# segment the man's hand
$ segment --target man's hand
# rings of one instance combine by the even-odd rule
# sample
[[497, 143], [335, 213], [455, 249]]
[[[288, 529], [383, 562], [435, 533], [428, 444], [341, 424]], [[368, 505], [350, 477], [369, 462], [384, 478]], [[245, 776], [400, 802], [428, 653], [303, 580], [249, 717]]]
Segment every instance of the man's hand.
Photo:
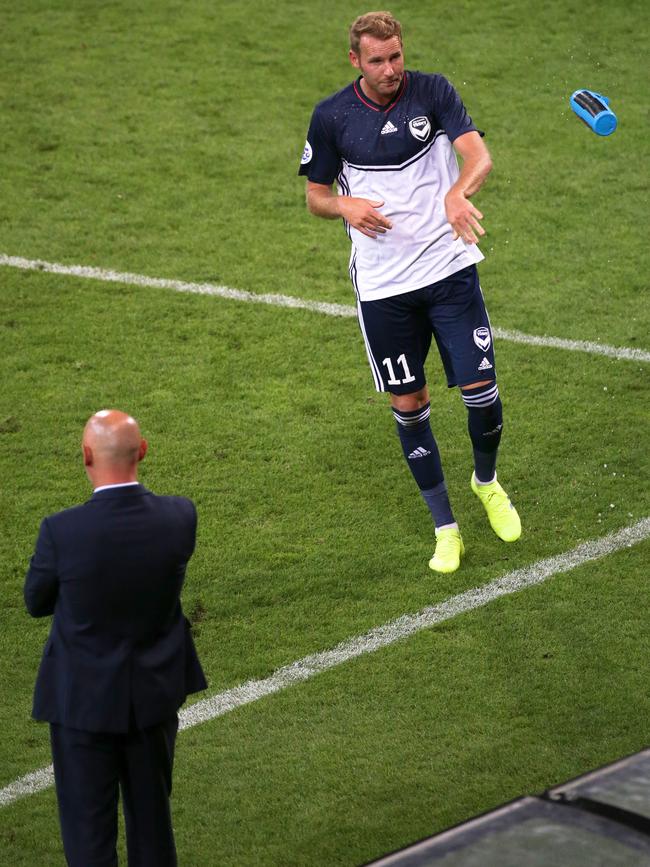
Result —
[[454, 240], [460, 237], [465, 243], [474, 244], [479, 242], [479, 236], [485, 235], [485, 231], [478, 220], [483, 219], [483, 215], [466, 197], [463, 193], [452, 188], [445, 197], [445, 209], [448, 221], [452, 227]]
[[384, 205], [384, 201], [375, 201], [363, 198], [337, 195], [330, 186], [307, 181], [306, 194], [308, 207], [312, 214], [328, 219], [344, 218], [348, 224], [370, 238], [374, 238], [392, 228], [392, 223], [376, 209]]
[[483, 214], [475, 208], [468, 199], [480, 190], [492, 167], [490, 155], [479, 133], [473, 130], [458, 137], [454, 142], [454, 148], [463, 161], [459, 177], [445, 197], [445, 209], [448, 221], [452, 227], [454, 240], [459, 237], [468, 244], [476, 244], [485, 233], [479, 221], [483, 219]]
[[392, 228], [392, 223], [376, 209], [384, 205], [384, 201], [375, 201], [362, 198], [342, 196], [338, 199], [340, 214], [351, 226], [370, 238], [376, 238], [378, 234], [383, 234]]

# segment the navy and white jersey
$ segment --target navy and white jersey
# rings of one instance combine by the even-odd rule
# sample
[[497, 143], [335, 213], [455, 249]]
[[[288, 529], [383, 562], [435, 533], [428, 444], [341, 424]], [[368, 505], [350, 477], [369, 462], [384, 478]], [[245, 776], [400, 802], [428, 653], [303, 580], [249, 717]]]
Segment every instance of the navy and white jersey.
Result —
[[478, 247], [453, 238], [444, 207], [444, 196], [459, 177], [459, 169], [452, 142], [461, 135], [476, 129], [455, 89], [443, 75], [406, 71], [399, 90], [387, 105], [377, 105], [364, 95], [359, 79], [318, 104], [313, 113], [299, 172], [314, 183], [330, 185], [336, 181], [339, 194], [383, 201], [385, 205], [378, 210], [392, 222], [393, 228], [373, 239], [346, 224], [346, 230], [351, 240], [350, 274], [359, 299], [363, 301], [389, 297], [422, 288], [484, 259]]

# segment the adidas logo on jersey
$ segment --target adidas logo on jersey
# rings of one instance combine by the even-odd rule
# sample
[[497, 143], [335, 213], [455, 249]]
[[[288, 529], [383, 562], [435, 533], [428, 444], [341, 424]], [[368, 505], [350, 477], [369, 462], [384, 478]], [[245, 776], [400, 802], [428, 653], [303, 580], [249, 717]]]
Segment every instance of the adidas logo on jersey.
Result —
[[480, 371], [490, 369], [494, 368], [493, 367], [493, 366], [487, 358], [488, 357], [484, 357], [480, 364], [479, 363], [478, 370]]
[[394, 133], [398, 131], [397, 127], [389, 120], [388, 120], [381, 130], [381, 135], [386, 135], [392, 133]]
[[423, 447], [419, 447], [408, 455], [408, 460], [412, 459], [423, 458], [431, 454], [431, 452]]

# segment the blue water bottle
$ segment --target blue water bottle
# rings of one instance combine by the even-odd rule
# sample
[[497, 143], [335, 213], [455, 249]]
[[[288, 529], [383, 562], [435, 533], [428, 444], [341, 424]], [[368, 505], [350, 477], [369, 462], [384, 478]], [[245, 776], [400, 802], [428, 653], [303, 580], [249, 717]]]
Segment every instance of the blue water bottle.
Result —
[[582, 89], [574, 92], [570, 98], [571, 109], [598, 135], [607, 136], [613, 133], [617, 126], [617, 117], [609, 108], [609, 98], [590, 90]]

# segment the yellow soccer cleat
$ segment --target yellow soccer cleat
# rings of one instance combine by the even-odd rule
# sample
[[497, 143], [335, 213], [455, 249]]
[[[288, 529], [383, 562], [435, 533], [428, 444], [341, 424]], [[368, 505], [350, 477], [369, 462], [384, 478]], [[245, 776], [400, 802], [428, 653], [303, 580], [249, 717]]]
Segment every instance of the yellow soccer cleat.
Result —
[[429, 567], [434, 571], [442, 573], [448, 573], [458, 570], [460, 563], [460, 558], [464, 555], [465, 550], [460, 531], [456, 528], [450, 528], [441, 530], [436, 532], [436, 545], [434, 554], [429, 563]]
[[507, 494], [496, 479], [492, 483], [485, 485], [477, 484], [474, 472], [471, 478], [471, 489], [478, 497], [485, 509], [492, 528], [498, 537], [507, 542], [514, 542], [521, 536], [521, 524], [519, 516]]

